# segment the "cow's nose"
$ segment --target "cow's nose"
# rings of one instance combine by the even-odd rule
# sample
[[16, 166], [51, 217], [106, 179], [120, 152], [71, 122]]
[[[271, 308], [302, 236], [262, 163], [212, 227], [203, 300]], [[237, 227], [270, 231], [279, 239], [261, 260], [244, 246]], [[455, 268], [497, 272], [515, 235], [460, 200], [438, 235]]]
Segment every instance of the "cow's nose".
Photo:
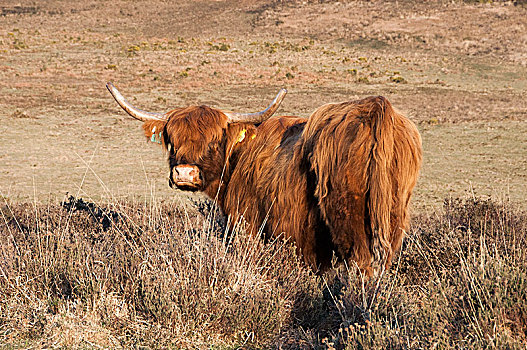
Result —
[[196, 178], [199, 178], [199, 170], [196, 166], [182, 165], [184, 166], [179, 166], [175, 167], [175, 174], [176, 178], [180, 181], [195, 182]]
[[179, 165], [173, 168], [172, 179], [174, 184], [178, 187], [184, 189], [197, 189], [202, 186], [202, 181], [200, 175], [200, 171], [198, 167], [194, 165]]

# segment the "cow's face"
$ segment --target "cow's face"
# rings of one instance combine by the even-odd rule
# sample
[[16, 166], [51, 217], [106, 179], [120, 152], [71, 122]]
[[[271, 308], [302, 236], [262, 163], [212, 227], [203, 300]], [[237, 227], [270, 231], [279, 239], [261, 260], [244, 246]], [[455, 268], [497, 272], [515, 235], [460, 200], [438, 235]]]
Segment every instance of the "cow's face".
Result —
[[240, 146], [255, 136], [256, 124], [261, 123], [272, 115], [276, 110], [285, 96], [286, 90], [282, 89], [267, 109], [256, 113], [242, 114], [222, 111], [205, 106], [193, 106], [185, 108], [179, 108], [165, 114], [145, 112], [134, 107], [119, 93], [113, 84], [108, 83], [107, 88], [122, 108], [133, 117], [144, 122], [143, 128], [148, 139], [162, 144], [168, 153], [170, 170], [169, 177], [169, 185], [183, 190], [198, 191], [205, 191], [209, 196], [214, 197], [220, 187], [220, 183], [229, 176], [229, 166], [235, 158]]
[[228, 125], [227, 118], [223, 113], [211, 108], [203, 106], [199, 107], [189, 107], [182, 109], [176, 109], [168, 114], [169, 118], [164, 129], [165, 140], [164, 145], [169, 154], [169, 185], [184, 190], [202, 190], [210, 184], [224, 160], [222, 156], [224, 145], [224, 131]]
[[[182, 190], [199, 191], [205, 191], [208, 195], [214, 196], [222, 179], [228, 173], [229, 161], [243, 143], [254, 135], [256, 129], [252, 123], [229, 123], [229, 119], [226, 114], [218, 110], [204, 106], [193, 106], [174, 110], [167, 114], [168, 119], [162, 131], [161, 138], [164, 146], [167, 151], [170, 170], [169, 175], [169, 185]], [[154, 124], [147, 123], [145, 125], [145, 131]]]

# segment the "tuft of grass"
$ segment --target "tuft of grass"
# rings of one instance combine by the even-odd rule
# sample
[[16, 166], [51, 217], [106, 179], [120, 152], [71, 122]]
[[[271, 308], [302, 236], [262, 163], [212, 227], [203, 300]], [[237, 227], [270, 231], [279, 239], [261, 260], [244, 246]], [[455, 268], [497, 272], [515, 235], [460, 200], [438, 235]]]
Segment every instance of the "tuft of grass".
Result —
[[368, 84], [369, 82], [369, 81], [368, 77], [362, 76], [364, 77], [361, 77], [357, 78], [357, 82], [359, 83], [363, 83]]
[[215, 44], [209, 43], [209, 44], [213, 50], [226, 52], [230, 49], [230, 45], [229, 45], [225, 43], [221, 43], [217, 45]]
[[391, 78], [390, 76], [390, 81], [395, 83], [399, 83], [406, 84], [407, 82], [407, 81], [404, 77], [400, 76], [392, 76]]
[[141, 49], [142, 48], [138, 45], [131, 45], [126, 48], [126, 52], [128, 55], [129, 56], [136, 55]]
[[[25, 41], [19, 38], [15, 37], [14, 36], [12, 44], [13, 48], [18, 50], [27, 49], [28, 47], [28, 46]], [[11, 34], [13, 33], [8, 33]]]

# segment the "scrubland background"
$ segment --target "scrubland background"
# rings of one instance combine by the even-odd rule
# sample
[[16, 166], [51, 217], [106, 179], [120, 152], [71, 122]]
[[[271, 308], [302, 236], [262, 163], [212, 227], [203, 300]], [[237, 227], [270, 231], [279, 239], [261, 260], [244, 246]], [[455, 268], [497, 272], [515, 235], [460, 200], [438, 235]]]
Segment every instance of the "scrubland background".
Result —
[[[527, 134], [527, 7], [524, 2], [412, 1], [24, 1], [2, 0], [0, 10], [0, 343], [8, 348], [47, 347], [96, 348], [238, 348], [434, 348], [527, 347], [526, 236]], [[307, 116], [324, 103], [382, 94], [417, 124], [423, 138], [424, 162], [413, 200], [414, 224], [393, 267], [381, 280], [362, 281], [352, 266], [339, 266], [324, 276], [317, 276], [300, 264], [290, 245], [279, 240], [267, 245], [244, 234], [242, 225], [229, 234], [223, 232], [224, 221], [204, 197], [170, 190], [167, 185], [167, 167], [162, 150], [143, 139], [139, 123], [122, 113], [103, 85], [110, 80], [139, 108], [162, 112], [181, 105], [200, 104], [244, 112], [263, 109], [282, 86], [290, 91], [277, 114]]]

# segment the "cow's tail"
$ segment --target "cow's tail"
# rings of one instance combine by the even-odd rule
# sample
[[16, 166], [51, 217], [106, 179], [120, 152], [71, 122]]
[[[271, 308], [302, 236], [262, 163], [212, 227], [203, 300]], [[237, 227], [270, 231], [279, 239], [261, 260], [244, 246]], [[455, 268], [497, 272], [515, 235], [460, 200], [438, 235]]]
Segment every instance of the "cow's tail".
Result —
[[391, 166], [394, 155], [394, 121], [395, 113], [389, 101], [383, 97], [379, 96], [371, 99], [371, 105], [369, 111], [371, 121], [372, 145], [370, 153], [367, 171], [367, 181], [368, 191], [367, 204], [369, 212], [372, 238], [370, 248], [373, 260], [373, 267], [376, 272], [383, 268], [387, 261], [390, 261], [392, 256], [390, 215], [392, 207], [392, 185]]

